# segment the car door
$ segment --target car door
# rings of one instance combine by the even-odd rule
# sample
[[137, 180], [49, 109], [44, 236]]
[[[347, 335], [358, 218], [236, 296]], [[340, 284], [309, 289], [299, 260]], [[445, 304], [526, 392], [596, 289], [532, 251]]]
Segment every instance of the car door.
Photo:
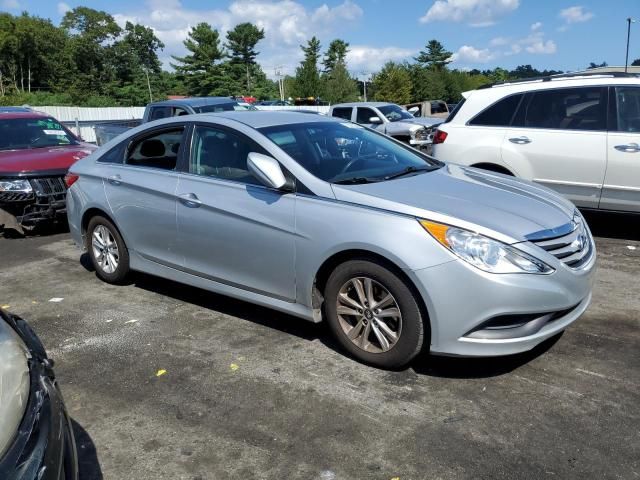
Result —
[[558, 191], [580, 207], [598, 208], [607, 160], [607, 87], [594, 87], [560, 88], [530, 92], [523, 99], [511, 127], [503, 139], [501, 152], [503, 163], [513, 166], [520, 175]]
[[[357, 107], [356, 116], [355, 122], [359, 124], [367, 127], [376, 129], [380, 130], [384, 130], [384, 121], [381, 117], [376, 111], [371, 108], [367, 107]], [[378, 118], [379, 121], [376, 123], [371, 122], [371, 118]]]
[[640, 86], [620, 86], [611, 88], [610, 103], [610, 127], [607, 150], [608, 162], [600, 204], [601, 209], [619, 210], [640, 212]]
[[180, 176], [178, 188], [178, 236], [181, 251], [185, 258], [185, 267], [188, 272], [217, 282], [293, 302], [295, 298], [295, 194], [281, 192], [265, 187], [247, 170], [247, 156], [250, 152], [267, 153], [253, 141], [233, 129], [207, 124], [195, 124], [193, 131], [187, 172]]
[[105, 192], [113, 217], [125, 240], [129, 249], [148, 260], [174, 267], [182, 264], [182, 258], [176, 249], [177, 234], [176, 223], [176, 201], [175, 194], [178, 181], [177, 165], [184, 143], [184, 125], [172, 125], [156, 129], [138, 136], [127, 142], [123, 162], [106, 164], [102, 168]]

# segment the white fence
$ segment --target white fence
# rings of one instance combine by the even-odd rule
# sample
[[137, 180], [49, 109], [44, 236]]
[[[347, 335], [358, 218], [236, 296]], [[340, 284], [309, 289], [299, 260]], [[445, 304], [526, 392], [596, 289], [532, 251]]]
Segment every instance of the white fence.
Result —
[[[145, 107], [112, 107], [96, 108], [80, 107], [58, 106], [40, 106], [33, 109], [44, 112], [54, 117], [88, 142], [96, 142], [94, 127], [98, 124], [103, 122], [128, 121], [143, 118]], [[329, 111], [329, 106], [256, 106], [260, 110], [265, 110], [269, 111], [278, 110], [300, 110], [315, 111], [325, 114]]]

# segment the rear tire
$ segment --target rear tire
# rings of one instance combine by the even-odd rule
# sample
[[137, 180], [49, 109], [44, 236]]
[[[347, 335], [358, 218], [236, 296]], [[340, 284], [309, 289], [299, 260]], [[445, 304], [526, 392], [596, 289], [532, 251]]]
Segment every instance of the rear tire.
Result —
[[111, 221], [101, 216], [94, 216], [89, 222], [87, 229], [86, 242], [86, 246], [97, 276], [102, 280], [108, 283], [115, 284], [120, 284], [124, 282], [130, 271], [129, 262], [129, 253], [124, 241], [116, 228]]
[[343, 348], [358, 360], [368, 364], [387, 369], [397, 369], [406, 365], [420, 353], [428, 327], [422, 314], [421, 309], [413, 291], [405, 280], [389, 269], [385, 265], [374, 260], [352, 260], [339, 265], [332, 273], [327, 282], [324, 294], [326, 317], [332, 333]]

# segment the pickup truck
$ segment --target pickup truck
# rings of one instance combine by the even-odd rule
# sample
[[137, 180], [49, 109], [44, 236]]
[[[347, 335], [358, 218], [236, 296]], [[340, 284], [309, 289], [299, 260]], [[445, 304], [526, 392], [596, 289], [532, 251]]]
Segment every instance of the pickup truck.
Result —
[[196, 97], [189, 98], [169, 100], [151, 103], [146, 106], [143, 119], [139, 120], [116, 122], [105, 122], [95, 126], [96, 142], [99, 146], [106, 143], [129, 129], [144, 123], [170, 117], [201, 113], [205, 113], [238, 110], [248, 110], [256, 108], [239, 102], [235, 99], [230, 97]]
[[422, 149], [431, 143], [430, 135], [433, 125], [441, 123], [441, 118], [418, 118], [413, 116], [404, 108], [392, 103], [382, 102], [355, 102], [351, 103], [337, 104], [330, 108], [328, 115], [345, 119], [376, 130], [398, 140], [408, 144], [418, 149]]
[[435, 100], [431, 101], [425, 101], [404, 105], [404, 108], [416, 118], [437, 118], [446, 119], [450, 112], [447, 104], [441, 100]]

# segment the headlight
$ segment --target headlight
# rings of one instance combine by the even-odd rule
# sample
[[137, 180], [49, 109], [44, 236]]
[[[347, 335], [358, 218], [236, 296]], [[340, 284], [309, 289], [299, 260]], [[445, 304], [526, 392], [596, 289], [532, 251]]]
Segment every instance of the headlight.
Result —
[[411, 132], [411, 137], [416, 140], [420, 141], [424, 141], [428, 140], [429, 136], [429, 132], [427, 128], [423, 127], [420, 128], [412, 131]]
[[555, 270], [543, 262], [511, 246], [476, 233], [456, 227], [424, 220], [419, 220], [422, 226], [441, 244], [463, 260], [484, 271], [492, 273], [523, 273], [546, 274], [551, 273]]
[[22, 340], [17, 334], [5, 321], [0, 318], [0, 458], [2, 457], [14, 438], [24, 415], [29, 395], [30, 385], [27, 348]]
[[33, 190], [28, 180], [20, 179], [18, 180], [0, 180], [0, 192], [16, 192], [31, 193]]

